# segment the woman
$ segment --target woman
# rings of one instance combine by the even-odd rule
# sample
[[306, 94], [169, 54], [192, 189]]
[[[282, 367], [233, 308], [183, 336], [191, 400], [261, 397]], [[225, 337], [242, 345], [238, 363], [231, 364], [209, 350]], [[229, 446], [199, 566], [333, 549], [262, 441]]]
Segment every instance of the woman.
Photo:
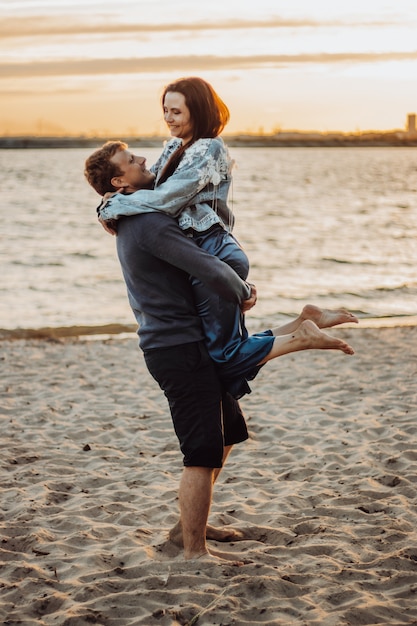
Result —
[[[246, 281], [249, 270], [249, 263], [246, 255], [231, 233], [234, 220], [226, 201], [231, 179], [231, 160], [220, 135], [229, 119], [228, 108], [208, 83], [200, 78], [192, 77], [178, 80], [165, 88], [162, 97], [164, 117], [173, 139], [168, 142], [161, 156], [151, 169], [155, 175], [155, 186], [153, 190], [140, 190], [131, 194], [106, 194], [100, 213], [101, 221], [113, 220], [120, 216], [152, 211], [162, 211], [176, 217], [180, 226], [199, 246], [227, 263]], [[296, 320], [282, 327], [249, 336], [245, 326], [243, 315], [236, 305], [225, 301], [211, 292], [199, 281], [192, 279], [197, 309], [202, 321], [210, 356], [217, 363], [222, 380], [228, 391], [238, 398], [251, 391], [247, 380], [252, 380], [267, 361], [288, 352], [283, 346], [288, 340], [287, 334], [295, 332], [305, 320], [310, 320], [322, 328], [345, 322], [357, 322], [356, 318], [346, 311], [325, 312], [309, 304]], [[344, 343], [339, 349], [350, 354], [354, 351]], [[118, 185], [118, 178], [112, 179], [113, 187]]]

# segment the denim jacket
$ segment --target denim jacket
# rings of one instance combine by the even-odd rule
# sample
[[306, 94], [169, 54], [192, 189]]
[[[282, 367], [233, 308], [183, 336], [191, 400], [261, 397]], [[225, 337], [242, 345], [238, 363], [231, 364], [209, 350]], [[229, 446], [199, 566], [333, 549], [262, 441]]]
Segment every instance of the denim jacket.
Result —
[[156, 175], [154, 190], [140, 190], [129, 195], [115, 194], [100, 210], [100, 217], [105, 220], [116, 219], [120, 216], [160, 211], [177, 218], [181, 229], [203, 232], [218, 222], [230, 231], [234, 223], [234, 217], [227, 205], [227, 196], [231, 181], [232, 162], [226, 147], [221, 137], [199, 139], [187, 149], [174, 173], [163, 183], [157, 184], [163, 168], [172, 153], [181, 146], [181, 140], [175, 138], [167, 142], [162, 154], [151, 169]]

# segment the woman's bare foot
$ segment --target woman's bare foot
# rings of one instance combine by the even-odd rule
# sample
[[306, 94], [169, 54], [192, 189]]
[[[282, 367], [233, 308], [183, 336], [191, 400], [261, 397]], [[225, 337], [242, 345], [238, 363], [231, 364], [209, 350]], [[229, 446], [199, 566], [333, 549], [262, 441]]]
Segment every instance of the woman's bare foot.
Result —
[[333, 310], [329, 309], [322, 309], [314, 305], [309, 304], [305, 305], [300, 315], [292, 320], [278, 327], [272, 329], [272, 334], [277, 337], [294, 333], [304, 321], [309, 320], [315, 323], [319, 329], [334, 327], [334, 326], [345, 323], [358, 323], [358, 318], [347, 310], [343, 308]]
[[293, 333], [293, 339], [300, 342], [300, 349], [320, 349], [339, 350], [349, 355], [353, 355], [354, 351], [352, 347], [344, 341], [320, 330], [314, 322], [310, 320], [304, 320], [301, 324], [298, 330]]
[[286, 334], [275, 333], [275, 338], [272, 348], [269, 353], [258, 365], [261, 365], [275, 358], [290, 354], [299, 351], [314, 349], [323, 350], [340, 350], [346, 354], [353, 355], [354, 351], [352, 347], [344, 341], [324, 332], [311, 320], [303, 320], [296, 329]]
[[304, 307], [300, 316], [301, 320], [312, 320], [320, 329], [324, 328], [328, 328], [345, 323], [358, 323], [358, 318], [347, 310], [343, 308], [333, 310], [329, 309], [322, 309], [314, 305], [309, 304]]

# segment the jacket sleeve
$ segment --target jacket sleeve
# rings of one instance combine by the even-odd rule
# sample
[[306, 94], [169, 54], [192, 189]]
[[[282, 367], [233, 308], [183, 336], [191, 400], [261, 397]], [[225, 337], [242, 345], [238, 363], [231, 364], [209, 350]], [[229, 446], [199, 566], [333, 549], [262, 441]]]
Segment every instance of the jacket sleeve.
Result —
[[193, 198], [210, 183], [217, 186], [221, 180], [220, 168], [224, 167], [221, 161], [221, 157], [224, 152], [224, 145], [221, 139], [201, 139], [191, 146], [185, 153], [178, 167], [171, 177], [153, 190], [140, 190], [129, 195], [117, 194], [111, 198], [104, 207], [100, 208], [100, 217], [105, 220], [116, 219], [122, 215], [131, 215], [159, 211], [177, 217], [185, 207], [190, 205]]

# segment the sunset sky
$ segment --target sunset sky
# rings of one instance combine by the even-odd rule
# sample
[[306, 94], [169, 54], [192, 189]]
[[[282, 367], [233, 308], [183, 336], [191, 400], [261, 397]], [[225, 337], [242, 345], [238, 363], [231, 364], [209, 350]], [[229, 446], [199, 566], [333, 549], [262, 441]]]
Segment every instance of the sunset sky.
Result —
[[117, 0], [0, 0], [0, 135], [29, 134], [57, 135], [96, 134], [107, 136], [166, 134], [159, 102], [163, 85], [180, 76], [197, 75], [210, 81], [231, 109], [231, 119], [226, 132], [269, 132], [288, 129], [348, 132], [405, 128], [407, 114], [417, 112], [417, 19], [416, 0], [351, 0], [342, 3], [335, 0], [245, 0]]

